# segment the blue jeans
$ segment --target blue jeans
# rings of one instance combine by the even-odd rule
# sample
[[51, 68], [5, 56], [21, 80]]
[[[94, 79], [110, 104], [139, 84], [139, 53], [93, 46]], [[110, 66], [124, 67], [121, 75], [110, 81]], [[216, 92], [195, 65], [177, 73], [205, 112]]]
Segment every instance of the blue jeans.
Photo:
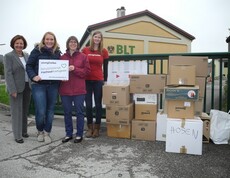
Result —
[[58, 93], [58, 90], [59, 84], [55, 83], [56, 84], [32, 84], [32, 94], [35, 106], [35, 113], [36, 127], [38, 131], [45, 131], [50, 133], [52, 128], [52, 124], [54, 115], [54, 108], [55, 106]]
[[76, 127], [77, 131], [76, 136], [83, 137], [84, 125], [84, 105], [85, 95], [75, 95], [73, 96], [61, 96], [62, 104], [62, 105], [64, 109], [64, 118], [65, 124], [66, 136], [71, 137], [72, 137], [73, 133], [73, 122], [72, 117], [73, 105], [76, 116]]
[[86, 110], [87, 124], [93, 124], [93, 108], [92, 95], [94, 94], [95, 107], [96, 111], [95, 109], [96, 116], [95, 117], [96, 119], [95, 124], [99, 124], [101, 123], [102, 111], [102, 88], [104, 84], [104, 81], [93, 81], [87, 80], [86, 83], [86, 88], [87, 92], [86, 97], [85, 103], [86, 101]]

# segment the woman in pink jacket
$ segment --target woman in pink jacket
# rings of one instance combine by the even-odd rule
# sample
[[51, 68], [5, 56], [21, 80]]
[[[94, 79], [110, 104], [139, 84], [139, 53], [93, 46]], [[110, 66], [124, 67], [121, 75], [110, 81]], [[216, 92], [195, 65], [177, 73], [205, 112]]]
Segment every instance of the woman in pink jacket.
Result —
[[80, 52], [79, 51], [79, 44], [78, 39], [74, 36], [70, 36], [66, 43], [66, 53], [60, 57], [63, 60], [69, 60], [69, 81], [62, 81], [60, 85], [59, 92], [64, 110], [64, 116], [66, 135], [62, 141], [63, 143], [67, 142], [73, 138], [73, 125], [72, 114], [73, 108], [77, 117], [76, 126], [77, 130], [76, 137], [73, 143], [78, 143], [82, 141], [83, 137], [84, 121], [84, 104], [85, 96], [86, 92], [85, 81], [86, 76], [90, 73], [90, 66], [86, 55]]

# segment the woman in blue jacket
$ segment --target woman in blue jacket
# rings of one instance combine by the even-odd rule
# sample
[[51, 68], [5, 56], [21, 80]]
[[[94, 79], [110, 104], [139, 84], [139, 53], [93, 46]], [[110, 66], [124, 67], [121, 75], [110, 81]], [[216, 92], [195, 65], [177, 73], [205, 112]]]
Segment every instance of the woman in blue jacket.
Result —
[[37, 139], [40, 143], [44, 141], [47, 143], [51, 143], [50, 133], [52, 128], [52, 123], [54, 115], [54, 107], [57, 99], [59, 83], [61, 81], [55, 80], [42, 80], [38, 74], [39, 64], [39, 60], [47, 59], [52, 60], [56, 60], [60, 58], [61, 53], [54, 33], [50, 32], [46, 32], [43, 37], [40, 43], [32, 50], [26, 65], [26, 70], [28, 75], [32, 82], [32, 96], [34, 101], [35, 107], [35, 113], [36, 127], [38, 131]]

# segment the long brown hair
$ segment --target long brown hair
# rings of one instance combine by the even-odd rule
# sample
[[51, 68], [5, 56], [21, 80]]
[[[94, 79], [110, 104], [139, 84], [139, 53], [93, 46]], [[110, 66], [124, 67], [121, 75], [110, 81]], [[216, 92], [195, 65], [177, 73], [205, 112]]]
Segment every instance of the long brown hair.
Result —
[[90, 46], [89, 47], [91, 51], [94, 51], [94, 42], [93, 37], [98, 34], [102, 35], [101, 36], [101, 41], [98, 47], [98, 51], [101, 53], [102, 53], [103, 47], [103, 36], [101, 32], [99, 31], [95, 31], [92, 35], [90, 41]]
[[59, 49], [59, 46], [57, 42], [55, 34], [52, 32], [46, 32], [43, 36], [43, 37], [41, 41], [38, 45], [39, 50], [40, 52], [42, 48], [45, 47], [45, 43], [44, 42], [47, 35], [52, 35], [54, 38], [54, 44], [52, 52], [55, 53], [55, 51]]

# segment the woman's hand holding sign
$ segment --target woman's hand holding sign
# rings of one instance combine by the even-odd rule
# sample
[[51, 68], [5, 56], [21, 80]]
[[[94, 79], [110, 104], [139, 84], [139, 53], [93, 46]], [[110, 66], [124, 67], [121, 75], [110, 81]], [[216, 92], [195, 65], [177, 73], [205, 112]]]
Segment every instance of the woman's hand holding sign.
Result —
[[73, 71], [75, 67], [73, 66], [75, 65], [70, 65], [69, 67], [69, 71]]

